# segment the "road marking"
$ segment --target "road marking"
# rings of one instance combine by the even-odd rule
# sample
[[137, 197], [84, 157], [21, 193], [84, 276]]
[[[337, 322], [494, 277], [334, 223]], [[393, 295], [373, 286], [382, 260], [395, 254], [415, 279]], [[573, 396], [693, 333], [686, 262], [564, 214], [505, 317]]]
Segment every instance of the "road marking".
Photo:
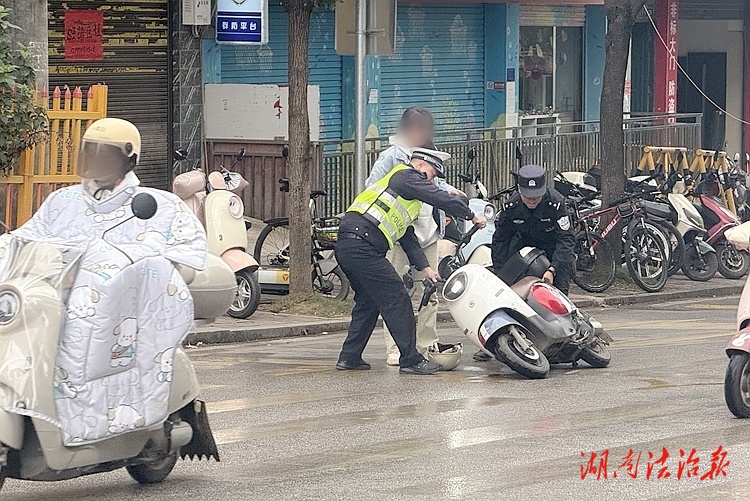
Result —
[[665, 338], [649, 338], [633, 339], [617, 340], [610, 346], [609, 350], [619, 350], [648, 347], [682, 345], [685, 344], [694, 344], [703, 342], [707, 340], [722, 337], [730, 338], [735, 333], [731, 331], [725, 332], [711, 332], [698, 335], [693, 335]]

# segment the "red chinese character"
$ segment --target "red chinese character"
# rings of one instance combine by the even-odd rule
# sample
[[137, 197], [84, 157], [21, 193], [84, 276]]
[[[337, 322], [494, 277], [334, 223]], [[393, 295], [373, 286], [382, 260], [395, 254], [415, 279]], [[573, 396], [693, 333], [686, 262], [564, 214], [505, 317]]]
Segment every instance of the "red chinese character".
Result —
[[694, 447], [689, 453], [685, 460], [681, 459], [686, 455], [684, 451], [680, 448], [680, 460], [678, 464], [678, 468], [677, 479], [680, 480], [684, 476], [687, 478], [698, 477], [698, 471], [699, 467], [698, 465], [700, 458], [694, 454], [696, 454], [696, 450]]
[[623, 463], [617, 468], [620, 469], [625, 467], [628, 475], [635, 479], [638, 475], [638, 470], [641, 456], [642, 452], [638, 452], [637, 457], [634, 452], [631, 448], [627, 455], [623, 459]]
[[[649, 461], [647, 465], [647, 470], [646, 479], [650, 480], [655, 466], [660, 466], [657, 476], [658, 479], [669, 478], [672, 474], [668, 471], [668, 467], [666, 466], [666, 462], [669, 456], [668, 452], [666, 448], [662, 448], [662, 454], [660, 458], [653, 462]], [[654, 455], [651, 451], [648, 454], [649, 459], [653, 459]]]
[[[609, 450], [605, 450], [598, 456], [596, 452], [592, 452], [587, 464], [580, 464], [581, 478], [583, 481], [587, 476], [596, 474], [596, 479], [598, 480], [602, 478], [608, 479], [607, 465]], [[595, 464], [597, 457], [599, 458], [598, 467]], [[581, 456], [585, 458], [585, 453], [581, 451]]]
[[711, 465], [710, 470], [700, 477], [700, 481], [708, 479], [712, 480], [722, 475], [726, 477], [727, 476], [726, 469], [730, 464], [726, 459], [727, 453], [721, 445], [711, 455]]

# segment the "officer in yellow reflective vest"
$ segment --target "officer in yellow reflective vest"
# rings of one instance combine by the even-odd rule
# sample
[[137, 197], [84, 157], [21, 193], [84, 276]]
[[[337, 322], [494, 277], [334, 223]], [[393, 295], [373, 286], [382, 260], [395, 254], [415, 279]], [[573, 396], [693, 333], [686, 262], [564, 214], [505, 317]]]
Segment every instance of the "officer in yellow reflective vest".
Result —
[[465, 200], [440, 189], [434, 183], [435, 176], [446, 177], [443, 162], [451, 156], [430, 148], [412, 149], [410, 165], [398, 165], [384, 177], [357, 196], [341, 221], [336, 252], [337, 261], [349, 279], [355, 294], [355, 305], [347, 338], [343, 345], [336, 368], [340, 370], [367, 370], [371, 365], [362, 359], [362, 354], [376, 324], [379, 314], [383, 317], [400, 351], [400, 373], [423, 375], [435, 373], [441, 366], [424, 358], [416, 349], [416, 327], [412, 304], [400, 276], [386, 258], [386, 252], [398, 241], [413, 265], [432, 281], [440, 278], [436, 271], [431, 269], [410, 224], [419, 216], [422, 201], [458, 217], [462, 217], [484, 227], [486, 219], [473, 213]]

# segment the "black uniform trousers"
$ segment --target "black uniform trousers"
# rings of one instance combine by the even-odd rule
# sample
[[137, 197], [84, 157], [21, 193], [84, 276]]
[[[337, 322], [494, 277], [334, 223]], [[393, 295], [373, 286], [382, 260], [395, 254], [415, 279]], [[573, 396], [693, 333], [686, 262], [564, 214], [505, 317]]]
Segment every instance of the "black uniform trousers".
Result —
[[339, 240], [336, 246], [336, 260], [347, 276], [354, 291], [355, 306], [352, 313], [352, 320], [338, 360], [354, 363], [359, 362], [376, 325], [378, 316], [382, 316], [400, 352], [400, 367], [409, 367], [420, 363], [424, 358], [416, 349], [416, 324], [411, 300], [408, 295], [402, 279], [386, 258], [386, 254], [364, 239], [353, 239], [348, 238]]

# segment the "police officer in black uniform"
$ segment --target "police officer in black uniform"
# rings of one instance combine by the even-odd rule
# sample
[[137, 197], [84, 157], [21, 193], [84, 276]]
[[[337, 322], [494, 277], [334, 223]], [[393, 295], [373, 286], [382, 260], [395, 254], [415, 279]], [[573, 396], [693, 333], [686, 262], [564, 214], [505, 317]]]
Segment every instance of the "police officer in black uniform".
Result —
[[553, 189], [546, 187], [544, 167], [536, 165], [528, 165], [521, 168], [518, 175], [518, 185], [519, 193], [515, 195], [506, 203], [496, 219], [496, 230], [493, 237], [492, 248], [493, 267], [499, 270], [510, 256], [524, 247], [531, 246], [543, 249], [552, 263], [543, 278], [564, 293], [568, 295], [570, 281], [574, 275], [573, 256], [575, 237], [563, 195]]
[[[518, 173], [518, 192], [507, 202], [496, 217], [496, 230], [493, 236], [492, 249], [493, 268], [500, 270], [509, 257], [524, 247], [530, 246], [543, 249], [552, 263], [542, 278], [567, 295], [569, 290], [569, 284], [574, 275], [574, 261], [573, 252], [575, 244], [575, 238], [569, 214], [566, 209], [564, 197], [554, 189], [546, 187], [545, 171], [543, 167], [536, 165], [525, 165]], [[487, 361], [490, 357], [481, 351], [474, 355], [475, 361]]]

